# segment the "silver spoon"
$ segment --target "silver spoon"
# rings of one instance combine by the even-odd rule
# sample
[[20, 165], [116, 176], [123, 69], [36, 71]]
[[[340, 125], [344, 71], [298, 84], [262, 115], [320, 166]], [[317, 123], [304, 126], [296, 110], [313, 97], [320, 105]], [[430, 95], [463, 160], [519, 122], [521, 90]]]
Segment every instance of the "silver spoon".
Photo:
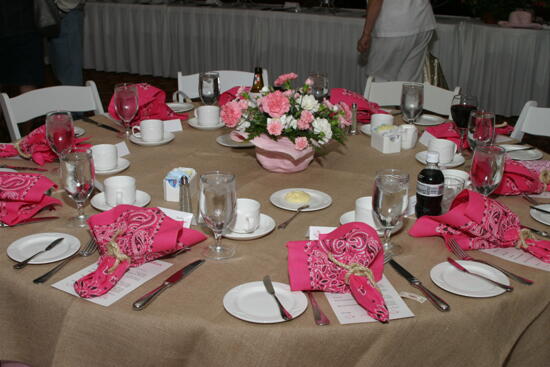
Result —
[[296, 211], [289, 219], [282, 223], [278, 225], [277, 229], [285, 229], [290, 222], [302, 211], [305, 209], [309, 208], [309, 205], [305, 205], [300, 207], [296, 210]]

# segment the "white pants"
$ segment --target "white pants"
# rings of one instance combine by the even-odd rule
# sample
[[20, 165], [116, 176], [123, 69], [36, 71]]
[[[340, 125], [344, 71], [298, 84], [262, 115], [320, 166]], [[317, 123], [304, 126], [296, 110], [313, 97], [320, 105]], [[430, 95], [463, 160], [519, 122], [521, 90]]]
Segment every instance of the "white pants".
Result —
[[374, 77], [375, 81], [407, 81], [422, 82], [423, 74], [423, 66], [428, 46], [434, 31], [428, 31], [409, 36], [399, 37], [374, 37], [371, 42], [368, 54], [368, 58], [366, 70], [368, 75]]

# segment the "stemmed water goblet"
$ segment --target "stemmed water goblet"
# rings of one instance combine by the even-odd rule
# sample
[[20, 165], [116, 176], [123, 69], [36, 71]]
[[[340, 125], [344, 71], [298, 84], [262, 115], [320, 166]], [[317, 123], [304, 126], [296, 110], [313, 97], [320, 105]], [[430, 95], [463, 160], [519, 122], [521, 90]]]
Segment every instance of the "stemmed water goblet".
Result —
[[403, 119], [408, 123], [414, 123], [422, 112], [423, 108], [423, 98], [424, 100], [423, 83], [403, 83], [402, 87], [401, 102], [401, 111], [403, 115]]
[[451, 115], [456, 125], [457, 131], [460, 136], [460, 142], [457, 153], [462, 155], [462, 147], [468, 126], [469, 119], [471, 112], [477, 110], [477, 97], [468, 95], [458, 94], [453, 97], [451, 104]]
[[61, 181], [64, 189], [68, 196], [75, 201], [78, 212], [77, 216], [69, 219], [69, 225], [82, 228], [87, 226], [86, 220], [89, 217], [84, 214], [84, 206], [86, 201], [93, 191], [94, 187], [95, 172], [93, 162], [91, 150], [85, 151], [76, 151], [65, 154], [61, 159]]
[[206, 72], [199, 74], [199, 85], [198, 85], [200, 100], [206, 105], [215, 105], [218, 101], [220, 93], [220, 89], [219, 72]]
[[477, 146], [488, 145], [493, 144], [495, 137], [495, 117], [494, 113], [483, 111], [471, 111], [468, 124], [468, 141], [471, 148], [474, 152]]
[[199, 209], [202, 217], [209, 228], [213, 231], [215, 239], [215, 243], [210, 245], [203, 253], [205, 257], [216, 260], [220, 260], [232, 257], [235, 253], [235, 247], [230, 245], [222, 245], [222, 234], [232, 222], [235, 216], [236, 198], [236, 181], [234, 175], [218, 171], [214, 171], [201, 175], [200, 180], [200, 190]]
[[490, 195], [500, 184], [502, 179], [504, 169], [505, 157], [505, 149], [495, 145], [480, 145], [475, 148], [470, 173], [472, 186], [476, 192], [486, 196]]
[[308, 78], [311, 82], [311, 92], [313, 96], [314, 96], [316, 100], [321, 101], [328, 96], [329, 90], [329, 83], [328, 78], [326, 74], [320, 73], [310, 73]]
[[74, 125], [71, 113], [68, 111], [55, 111], [47, 113], [45, 121], [46, 138], [51, 149], [60, 159], [71, 150], [74, 144], [75, 137], [74, 136]]
[[139, 106], [138, 95], [136, 84], [125, 83], [115, 84], [114, 95], [114, 104], [115, 110], [122, 122], [125, 129], [127, 138], [131, 135], [131, 122], [137, 114]]
[[402, 221], [408, 205], [408, 192], [409, 174], [396, 169], [386, 169], [377, 172], [375, 182], [372, 203], [374, 218], [378, 225], [384, 230], [383, 243], [384, 253], [390, 256], [394, 256], [399, 254], [403, 251], [400, 246], [391, 243], [390, 239], [392, 230]]

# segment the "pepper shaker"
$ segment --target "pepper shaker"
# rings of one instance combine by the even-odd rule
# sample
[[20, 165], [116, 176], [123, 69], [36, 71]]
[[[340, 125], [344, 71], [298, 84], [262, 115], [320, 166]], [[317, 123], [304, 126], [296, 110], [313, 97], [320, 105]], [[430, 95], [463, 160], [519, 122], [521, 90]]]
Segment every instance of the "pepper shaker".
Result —
[[181, 177], [180, 183], [179, 198], [180, 210], [185, 212], [192, 213], [192, 206], [190, 188], [189, 182], [189, 178], [185, 175]]
[[352, 118], [350, 131], [350, 135], [356, 135], [357, 133], [357, 105], [358, 104], [354, 103], [352, 105]]

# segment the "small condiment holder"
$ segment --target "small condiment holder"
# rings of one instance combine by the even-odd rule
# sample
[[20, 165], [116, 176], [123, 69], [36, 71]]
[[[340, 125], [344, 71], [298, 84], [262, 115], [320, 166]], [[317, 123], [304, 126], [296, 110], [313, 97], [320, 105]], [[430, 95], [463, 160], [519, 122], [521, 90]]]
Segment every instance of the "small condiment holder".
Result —
[[401, 133], [397, 127], [393, 127], [392, 129], [386, 130], [373, 129], [371, 132], [371, 147], [385, 154], [399, 153], [401, 150]]
[[196, 177], [197, 173], [195, 169], [191, 168], [181, 167], [177, 167], [168, 172], [163, 181], [164, 195], [164, 201], [179, 202], [180, 198], [180, 186], [182, 177], [185, 176], [187, 177], [189, 184], [190, 193], [193, 198], [198, 192], [198, 185]]

